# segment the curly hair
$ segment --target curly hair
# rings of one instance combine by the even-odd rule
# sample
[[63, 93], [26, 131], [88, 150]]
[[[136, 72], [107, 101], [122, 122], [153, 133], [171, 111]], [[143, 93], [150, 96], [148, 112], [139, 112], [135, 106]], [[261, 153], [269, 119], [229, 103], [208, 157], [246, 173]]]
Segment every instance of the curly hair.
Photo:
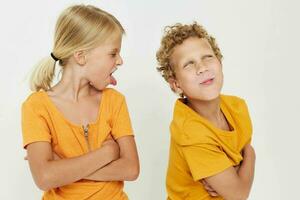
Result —
[[161, 41], [161, 45], [159, 49], [156, 54], [157, 59], [159, 67], [156, 68], [161, 74], [166, 81], [170, 78], [176, 78], [174, 69], [171, 64], [170, 59], [171, 56], [175, 47], [183, 43], [187, 39], [191, 37], [196, 37], [203, 38], [207, 39], [213, 50], [217, 58], [221, 61], [223, 57], [214, 37], [210, 36], [204, 28], [204, 27], [195, 22], [190, 25], [183, 25], [179, 23], [172, 26], [168, 26], [164, 28], [165, 33]]

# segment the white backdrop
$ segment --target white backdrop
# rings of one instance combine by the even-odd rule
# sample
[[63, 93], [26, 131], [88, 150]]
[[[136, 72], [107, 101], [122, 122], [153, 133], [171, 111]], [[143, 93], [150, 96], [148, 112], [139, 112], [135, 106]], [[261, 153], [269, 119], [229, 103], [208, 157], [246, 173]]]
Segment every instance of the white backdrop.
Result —
[[0, 48], [1, 52], [0, 94], [1, 166], [0, 199], [40, 199], [42, 194], [33, 182], [27, 162], [23, 160], [25, 152], [22, 148], [20, 117], [20, 105], [29, 93], [26, 77], [33, 65], [42, 57], [47, 55], [51, 52], [55, 22], [61, 11], [69, 5], [77, 3], [92, 4], [110, 12], [120, 20], [128, 34], [124, 37], [122, 52], [124, 64], [115, 74], [119, 84], [116, 88], [126, 96], [137, 141], [141, 165], [141, 174], [136, 182], [126, 182], [125, 189], [131, 200], [160, 200], [166, 198], [165, 185], [165, 175], [168, 157], [169, 139], [169, 125], [172, 115], [173, 105], [176, 98], [156, 70], [155, 54], [158, 49], [164, 26], [173, 24], [177, 22], [186, 23], [198, 22], [206, 27], [209, 33], [215, 36], [224, 56], [223, 62], [225, 79], [223, 93], [241, 96], [247, 100], [252, 118], [254, 129], [253, 142], [257, 155], [256, 173], [250, 200], [270, 199], [274, 200], [297, 199], [300, 163], [298, 145], [300, 138], [299, 125], [300, 97], [298, 88], [300, 71], [299, 60], [300, 33], [299, 22], [299, 1], [259, 0], [243, 1], [231, 0], [223, 1], [209, 0], [161, 1], [157, 0], [147, 1], [130, 0], [76, 1], [29, 0], [27, 1], [1, 1], [0, 16], [1, 27]]

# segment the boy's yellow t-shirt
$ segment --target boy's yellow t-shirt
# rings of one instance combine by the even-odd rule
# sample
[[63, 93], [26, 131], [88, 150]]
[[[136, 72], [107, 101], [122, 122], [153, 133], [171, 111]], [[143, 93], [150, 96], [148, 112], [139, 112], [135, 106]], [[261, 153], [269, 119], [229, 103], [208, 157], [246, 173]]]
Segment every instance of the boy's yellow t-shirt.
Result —
[[[89, 152], [87, 142], [84, 136], [84, 131], [83, 127], [74, 124], [66, 119], [53, 103], [45, 91], [33, 92], [22, 105], [22, 122], [23, 144], [24, 148], [31, 143], [39, 141], [45, 141], [50, 143], [54, 152], [63, 158], [69, 158], [85, 154]], [[101, 145], [110, 133], [116, 139], [129, 135], [133, 135], [130, 119], [125, 99], [123, 95], [113, 89], [107, 88], [102, 91], [102, 95], [100, 105], [96, 122], [89, 124], [88, 137], [91, 151], [101, 147]], [[128, 199], [127, 195], [123, 192], [123, 181], [114, 181], [106, 182], [81, 180], [74, 183], [64, 186], [52, 189], [44, 193], [43, 200], [100, 200], [123, 200]]]
[[240, 164], [243, 158], [241, 152], [244, 146], [251, 141], [252, 131], [252, 126], [246, 103], [244, 100], [234, 96], [220, 95], [220, 107], [232, 129], [231, 131], [222, 130], [216, 127], [210, 122], [201, 116], [185, 104], [182, 99], [177, 100], [175, 104], [173, 119], [170, 126], [171, 136], [169, 159], [166, 184], [168, 196], [169, 200], [222, 200], [222, 197], [211, 197], [205, 189], [200, 180], [207, 177], [218, 174], [228, 168]]

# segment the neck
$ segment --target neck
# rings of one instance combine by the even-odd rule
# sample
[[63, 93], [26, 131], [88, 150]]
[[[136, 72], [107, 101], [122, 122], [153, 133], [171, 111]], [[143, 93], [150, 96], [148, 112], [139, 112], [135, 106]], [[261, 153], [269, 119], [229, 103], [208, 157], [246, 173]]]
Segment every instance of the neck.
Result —
[[91, 95], [95, 88], [89, 84], [88, 80], [87, 80], [79, 75], [84, 73], [83, 72], [79, 67], [75, 66], [66, 66], [63, 71], [61, 80], [53, 87], [51, 91], [57, 95], [65, 99], [67, 99], [74, 102], [78, 102], [80, 99]]
[[215, 99], [207, 101], [203, 100], [193, 99], [186, 99], [188, 100], [187, 105], [190, 107], [200, 115], [210, 121], [217, 122], [223, 117], [222, 112], [220, 108], [220, 96]]

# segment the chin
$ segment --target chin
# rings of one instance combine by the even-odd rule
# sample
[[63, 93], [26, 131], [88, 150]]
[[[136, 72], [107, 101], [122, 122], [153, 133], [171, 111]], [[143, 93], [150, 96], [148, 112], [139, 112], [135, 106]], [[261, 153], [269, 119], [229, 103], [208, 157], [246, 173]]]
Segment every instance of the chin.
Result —
[[93, 86], [95, 89], [100, 91], [106, 88], [108, 85], [93, 85]]
[[219, 90], [218, 92], [205, 93], [204, 95], [202, 92], [202, 94], [187, 96], [187, 98], [198, 100], [205, 101], [211, 101], [216, 99], [219, 98], [220, 94]]
[[204, 95], [198, 98], [204, 101], [211, 101], [216, 99], [219, 98], [220, 94], [217, 94], [213, 95]]

